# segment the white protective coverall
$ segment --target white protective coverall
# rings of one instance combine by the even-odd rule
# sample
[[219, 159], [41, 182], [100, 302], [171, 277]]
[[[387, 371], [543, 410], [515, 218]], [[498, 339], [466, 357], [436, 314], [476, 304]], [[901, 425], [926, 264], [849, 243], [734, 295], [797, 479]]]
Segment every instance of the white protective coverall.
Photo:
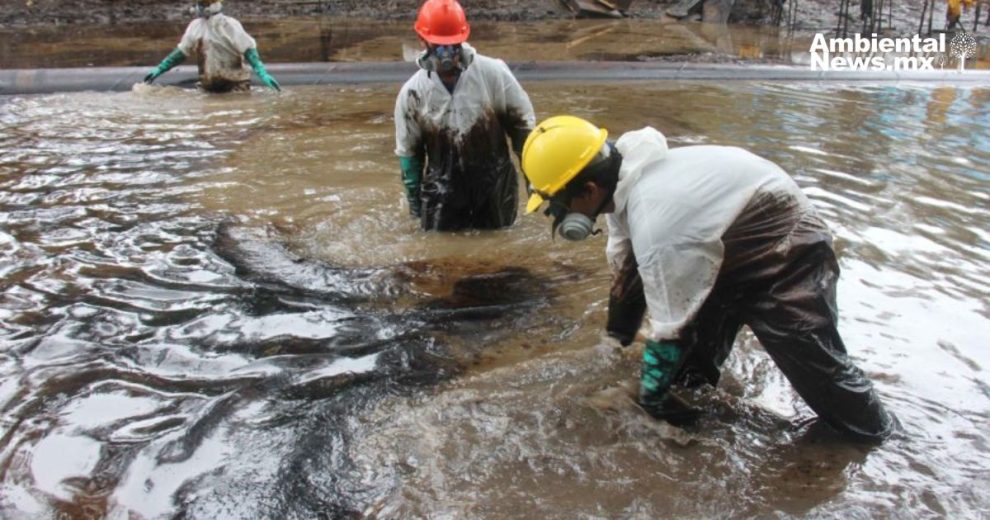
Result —
[[463, 57], [466, 67], [461, 73], [452, 93], [448, 91], [437, 73], [419, 69], [401, 88], [395, 106], [396, 154], [400, 157], [425, 157], [427, 163], [420, 190], [422, 228], [430, 230], [453, 230], [467, 228], [492, 229], [510, 226], [516, 218], [518, 202], [518, 174], [511, 160], [506, 138], [511, 139], [515, 152], [520, 155], [525, 140], [535, 124], [535, 116], [529, 97], [503, 61], [479, 54], [465, 42]]
[[251, 71], [244, 62], [244, 55], [247, 50], [256, 47], [256, 41], [243, 28], [242, 23], [219, 12], [207, 18], [197, 18], [189, 24], [178, 46], [179, 50], [188, 57], [195, 52], [198, 58], [198, 65], [201, 85], [205, 90], [217, 92], [246, 89], [250, 87]]
[[[676, 342], [686, 350], [687, 360], [675, 379], [683, 384], [707, 382], [715, 385], [741, 325], [748, 325], [800, 395], [818, 415], [837, 428], [874, 440], [887, 436], [893, 426], [868, 378], [850, 361], [838, 332], [835, 290], [839, 272], [827, 227], [794, 181], [775, 164], [737, 147], [691, 146], [668, 150], [664, 135], [650, 127], [622, 135], [615, 144], [623, 159], [614, 196], [615, 211], [607, 216], [609, 234], [606, 253], [615, 277], [613, 296], [631, 287], [629, 270], [637, 269], [648, 314], [651, 339]], [[633, 322], [637, 327], [642, 318], [642, 308]]]
[[663, 134], [650, 127], [624, 134], [615, 144], [623, 159], [615, 196], [615, 211], [607, 216], [609, 235], [606, 252], [612, 272], [618, 272], [627, 253], [634, 251], [643, 281], [653, 340], [677, 339], [681, 331], [694, 316], [715, 284], [723, 258], [722, 236], [757, 193], [779, 193], [793, 199], [799, 213], [812, 210], [808, 200], [786, 173], [773, 163], [740, 148], [716, 146], [692, 146], [669, 150]]

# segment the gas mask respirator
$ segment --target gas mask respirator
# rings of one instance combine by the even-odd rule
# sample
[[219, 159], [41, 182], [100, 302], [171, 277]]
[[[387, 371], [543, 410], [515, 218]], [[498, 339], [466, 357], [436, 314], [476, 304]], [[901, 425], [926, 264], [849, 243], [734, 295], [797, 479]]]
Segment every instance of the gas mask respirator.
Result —
[[429, 72], [448, 73], [453, 71], [458, 68], [462, 69], [467, 66], [464, 57], [461, 45], [439, 45], [431, 48], [423, 52], [417, 60], [418, 65], [423, 69]]
[[600, 156], [596, 163], [585, 168], [575, 179], [578, 183], [582, 183], [582, 179], [594, 179], [598, 181], [608, 179], [607, 194], [595, 210], [593, 217], [577, 212], [571, 212], [569, 208], [572, 196], [565, 187], [562, 194], [550, 198], [548, 207], [544, 214], [553, 217], [552, 234], [558, 234], [563, 238], [570, 241], [579, 241], [584, 240], [591, 236], [599, 234], [603, 231], [594, 228], [596, 218], [612, 200], [616, 188], [618, 177], [618, 170], [621, 165], [621, 154], [610, 144], [601, 152], [605, 157]]
[[208, 18], [221, 12], [222, 8], [222, 2], [214, 2], [207, 5], [201, 3], [197, 3], [190, 9], [190, 13], [201, 18]]
[[545, 214], [554, 218], [552, 229], [552, 234], [558, 234], [563, 238], [569, 241], [582, 241], [593, 235], [601, 234], [601, 230], [594, 229], [595, 221], [582, 213], [574, 212], [570, 212], [568, 206], [562, 201], [551, 199], [550, 204], [545, 213]]
[[558, 233], [564, 238], [570, 241], [578, 241], [586, 239], [590, 236], [601, 233], [601, 229], [595, 231], [594, 227], [595, 221], [583, 214], [579, 213], [569, 213], [564, 218], [558, 228]]

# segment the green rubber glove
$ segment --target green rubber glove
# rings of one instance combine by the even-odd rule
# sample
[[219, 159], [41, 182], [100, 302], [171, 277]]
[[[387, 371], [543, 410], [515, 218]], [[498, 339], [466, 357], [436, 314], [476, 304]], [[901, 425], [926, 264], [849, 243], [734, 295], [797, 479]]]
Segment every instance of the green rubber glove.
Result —
[[404, 186], [411, 215], [418, 218], [421, 214], [420, 186], [422, 173], [424, 168], [423, 158], [418, 156], [412, 157], [400, 157], [401, 178]]
[[665, 395], [673, 382], [673, 378], [683, 356], [683, 351], [676, 343], [667, 341], [659, 341], [648, 340], [645, 346], [641, 371], [640, 399], [643, 404], [657, 400]]
[[680, 426], [686, 425], [694, 421], [701, 415], [701, 411], [692, 407], [676, 396], [668, 392], [678, 371], [686, 357], [684, 349], [673, 341], [658, 341], [648, 340], [644, 351], [639, 394], [640, 405], [652, 416]]
[[256, 48], [251, 48], [246, 51], [244, 55], [246, 60], [250, 65], [261, 81], [267, 86], [277, 91], [281, 91], [280, 86], [276, 79], [269, 74], [261, 60]]
[[186, 59], [185, 55], [180, 49], [176, 48], [155, 68], [144, 77], [144, 82], [149, 84], [166, 72], [182, 62]]

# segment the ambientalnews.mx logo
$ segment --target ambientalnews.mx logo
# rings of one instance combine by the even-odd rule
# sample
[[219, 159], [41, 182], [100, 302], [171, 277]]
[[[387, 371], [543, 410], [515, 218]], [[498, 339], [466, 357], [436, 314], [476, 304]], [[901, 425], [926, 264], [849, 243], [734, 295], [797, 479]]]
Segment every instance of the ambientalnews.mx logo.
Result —
[[[877, 38], [876, 32], [869, 38], [857, 34], [851, 38], [831, 38], [827, 40], [824, 35], [819, 33], [815, 36], [810, 49], [810, 66], [812, 70], [828, 71], [833, 70], [858, 71], [907, 70], [917, 71], [935, 70], [935, 61], [938, 55], [946, 53], [946, 41], [944, 32], [936, 38], [923, 38], [919, 36], [896, 38]], [[895, 53], [907, 56], [895, 56], [889, 63], [886, 56]]]

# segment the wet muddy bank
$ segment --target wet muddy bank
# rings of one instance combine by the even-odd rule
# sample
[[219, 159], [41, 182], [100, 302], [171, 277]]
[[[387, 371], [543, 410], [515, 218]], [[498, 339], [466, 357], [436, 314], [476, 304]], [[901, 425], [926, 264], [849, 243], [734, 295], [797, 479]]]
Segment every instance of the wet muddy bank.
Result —
[[[807, 67], [812, 37], [775, 28], [738, 25], [723, 26], [693, 22], [668, 23], [661, 20], [626, 19], [622, 20], [568, 20], [519, 23], [479, 21], [472, 24], [472, 43], [481, 53], [502, 59], [514, 66], [530, 62], [631, 62], [756, 63], [789, 64]], [[52, 26], [27, 29], [0, 29], [0, 69], [82, 68], [89, 67], [152, 67], [171, 51], [185, 28], [183, 20], [165, 23], [144, 23], [112, 26], [94, 25]], [[245, 22], [245, 27], [258, 41], [262, 58], [269, 64], [328, 62], [336, 65], [341, 62], [411, 62], [418, 54], [420, 45], [408, 21], [381, 21], [326, 17], [314, 17]], [[976, 57], [967, 63], [968, 68], [990, 68], [990, 50], [983, 44], [978, 48]], [[160, 79], [166, 81], [179, 72], [172, 72]]]
[[[102, 0], [3, 0], [0, 4], [5, 12], [0, 15], [0, 25], [60, 23], [64, 24], [81, 23], [109, 24], [143, 22], [165, 19], [170, 21], [188, 19], [190, 6], [170, 0], [139, 0], [128, 2], [109, 2]], [[303, 1], [291, 2], [268, 0], [227, 0], [224, 11], [233, 16], [251, 19], [275, 19], [287, 17], [323, 15], [384, 20], [413, 20], [422, 0], [398, 0], [386, 2], [356, 2], [348, 0]], [[463, 2], [470, 20], [505, 21], [524, 21], [574, 17], [573, 13], [556, 0], [467, 0]], [[650, 0], [639, 0], [626, 14], [631, 17], [661, 17], [667, 4]]]
[[[103, 0], [0, 0], [0, 27], [39, 27], [47, 25], [114, 25], [157, 22], [179, 23], [189, 19], [189, 5], [171, 0], [137, 0], [126, 2], [110, 2]], [[250, 1], [228, 0], [225, 7], [226, 12], [247, 22], [261, 22], [297, 17], [334, 17], [371, 20], [413, 21], [421, 0], [397, 0], [386, 2], [356, 2], [348, 0], [296, 1], [254, 0]], [[569, 19], [576, 15], [556, 0], [464, 0], [470, 21], [522, 22]], [[801, 31], [825, 31], [835, 29], [838, 19], [838, 0], [799, 0], [796, 6], [795, 29]], [[737, 0], [729, 18], [729, 22], [768, 26], [773, 26], [773, 0]], [[885, 15], [884, 25], [889, 33], [911, 34], [916, 33], [922, 7], [917, 2], [898, 2]], [[649, 19], [677, 22], [665, 13], [676, 1], [636, 0], [624, 14], [630, 19]], [[697, 21], [701, 19], [701, 9], [699, 4], [684, 21]], [[945, 13], [938, 9], [935, 18], [935, 28], [941, 28]], [[859, 12], [855, 8], [850, 26], [854, 31], [859, 25]], [[971, 13], [963, 18], [968, 30], [970, 24]]]
[[[657, 18], [597, 19], [551, 19], [521, 22], [502, 22], [480, 19], [472, 22], [471, 43], [482, 53], [512, 63], [558, 61], [604, 61], [702, 63], [757, 63], [809, 65], [808, 53], [815, 33], [800, 28], [805, 19], [814, 27], [814, 16], [807, 19], [799, 17], [799, 29], [791, 32], [782, 27], [731, 24], [722, 25]], [[22, 27], [0, 26], [0, 69], [32, 69], [86, 67], [154, 66], [175, 47], [189, 20], [180, 13], [175, 19], [153, 22], [45, 24]], [[412, 62], [421, 49], [409, 19], [380, 20], [334, 16], [294, 16], [288, 17], [244, 18], [244, 26], [257, 41], [262, 58], [267, 64], [327, 62]], [[966, 65], [976, 68], [990, 68], [990, 39], [977, 32], [977, 56]], [[829, 32], [835, 20], [825, 16], [824, 31]], [[812, 7], [800, 2], [798, 8]]]

